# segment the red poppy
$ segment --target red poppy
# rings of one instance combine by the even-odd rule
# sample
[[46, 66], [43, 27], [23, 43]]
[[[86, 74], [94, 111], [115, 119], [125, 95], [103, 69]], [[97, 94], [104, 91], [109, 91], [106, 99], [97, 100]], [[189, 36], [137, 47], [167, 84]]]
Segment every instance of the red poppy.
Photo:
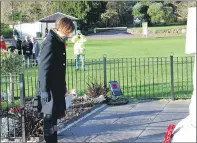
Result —
[[119, 88], [118, 87], [118, 85], [116, 84], [112, 84], [112, 88], [115, 89]]
[[20, 105], [18, 108], [17, 106], [17, 111], [20, 111], [21, 110]]
[[14, 112], [14, 108], [10, 108], [10, 112]]
[[174, 124], [170, 124], [166, 130], [164, 138], [163, 143], [170, 143], [170, 142], [172, 138], [172, 134], [175, 127], [175, 125]]

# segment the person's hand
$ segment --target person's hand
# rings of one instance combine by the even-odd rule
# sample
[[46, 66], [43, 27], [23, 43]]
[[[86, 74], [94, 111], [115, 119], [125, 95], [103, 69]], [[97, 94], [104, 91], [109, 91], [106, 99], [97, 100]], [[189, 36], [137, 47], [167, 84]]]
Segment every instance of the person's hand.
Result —
[[48, 92], [41, 92], [41, 101], [42, 105], [47, 104], [45, 103], [49, 102], [49, 96]]
[[43, 113], [44, 118], [51, 118], [52, 114], [53, 104], [53, 100], [52, 95], [49, 94], [51, 93], [46, 92], [42, 92], [41, 95], [41, 100], [42, 108], [41, 112]]

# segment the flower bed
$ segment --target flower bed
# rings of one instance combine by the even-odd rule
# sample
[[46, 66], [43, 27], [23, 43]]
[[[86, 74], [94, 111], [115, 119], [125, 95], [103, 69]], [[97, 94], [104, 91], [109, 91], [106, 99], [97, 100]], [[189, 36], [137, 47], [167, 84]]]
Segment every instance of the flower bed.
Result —
[[[1, 126], [4, 130], [1, 131], [2, 141], [6, 142], [11, 139], [15, 139], [15, 141], [19, 141], [21, 139], [22, 133], [22, 128], [21, 120], [20, 107], [15, 107], [17, 108], [9, 108], [9, 112], [6, 111], [8, 110], [3, 110], [2, 121], [3, 121]], [[65, 125], [70, 123], [73, 119], [76, 119], [86, 112], [90, 110], [94, 106], [94, 102], [93, 99], [87, 96], [83, 96], [79, 97], [76, 97], [76, 98], [72, 100], [72, 106], [68, 108], [65, 112], [66, 112], [66, 116], [60, 120], [58, 122], [58, 127], [59, 129], [65, 127]], [[27, 140], [31, 140], [30, 142], [34, 142], [32, 140], [35, 140], [35, 137], [39, 138], [43, 136], [43, 120], [38, 113], [36, 113], [33, 109], [32, 105], [32, 101], [27, 101], [25, 107], [25, 117], [26, 115], [25, 125], [26, 129], [25, 133], [26, 133]], [[8, 130], [8, 123], [9, 125], [9, 133]]]

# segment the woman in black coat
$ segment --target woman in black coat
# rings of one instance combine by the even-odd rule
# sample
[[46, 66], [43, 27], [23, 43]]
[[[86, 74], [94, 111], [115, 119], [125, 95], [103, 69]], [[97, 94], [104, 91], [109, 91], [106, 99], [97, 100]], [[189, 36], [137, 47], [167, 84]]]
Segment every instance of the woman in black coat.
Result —
[[18, 50], [18, 54], [21, 55], [22, 53], [22, 41], [17, 37], [19, 36], [15, 36], [14, 38], [16, 43], [16, 49]]
[[22, 48], [25, 61], [25, 66], [27, 69], [28, 65], [27, 67], [28, 63], [28, 59], [29, 61], [29, 65], [30, 63], [29, 67], [33, 66], [32, 65], [32, 59], [33, 53], [32, 52], [33, 48], [33, 44], [30, 40], [29, 36], [25, 36], [25, 39], [22, 43]]
[[45, 139], [47, 143], [56, 143], [57, 141], [57, 129], [56, 127], [57, 123], [57, 119], [59, 119], [65, 116], [66, 104], [65, 102], [66, 84], [65, 78], [66, 74], [66, 61], [65, 40], [73, 32], [75, 28], [73, 22], [69, 19], [65, 17], [61, 18], [56, 21], [56, 28], [50, 30], [46, 38], [43, 43], [41, 50], [40, 57], [39, 73], [38, 82], [38, 86], [41, 100], [42, 108], [42, 112], [44, 116], [44, 133]]

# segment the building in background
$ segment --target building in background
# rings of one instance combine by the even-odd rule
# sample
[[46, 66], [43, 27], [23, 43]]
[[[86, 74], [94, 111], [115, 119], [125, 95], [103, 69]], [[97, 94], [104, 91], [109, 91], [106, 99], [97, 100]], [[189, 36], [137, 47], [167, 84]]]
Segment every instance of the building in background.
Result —
[[[68, 15], [58, 12], [57, 12], [53, 14], [40, 19], [39, 21], [30, 23], [21, 23], [20, 25], [20, 23], [14, 26], [14, 27], [19, 33], [20, 37], [24, 38], [26, 36], [43, 37], [45, 33], [45, 32], [46, 27], [49, 31], [50, 29], [55, 27], [55, 22], [58, 18], [62, 17], [66, 17], [72, 20], [75, 25], [76, 30], [75, 31], [76, 33], [77, 27], [77, 22], [78, 18]], [[12, 25], [9, 26], [12, 28]]]

